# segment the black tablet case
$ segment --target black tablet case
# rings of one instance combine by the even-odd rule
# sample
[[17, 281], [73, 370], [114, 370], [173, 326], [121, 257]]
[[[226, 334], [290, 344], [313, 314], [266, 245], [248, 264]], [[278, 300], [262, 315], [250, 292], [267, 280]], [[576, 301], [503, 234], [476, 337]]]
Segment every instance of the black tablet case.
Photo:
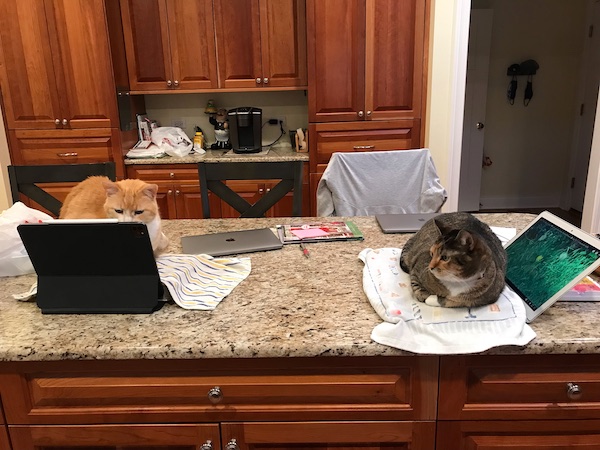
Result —
[[163, 290], [146, 225], [141, 223], [42, 223], [38, 224], [22, 224], [17, 228], [38, 277], [37, 304], [44, 314], [129, 313], [151, 313], [163, 305]]

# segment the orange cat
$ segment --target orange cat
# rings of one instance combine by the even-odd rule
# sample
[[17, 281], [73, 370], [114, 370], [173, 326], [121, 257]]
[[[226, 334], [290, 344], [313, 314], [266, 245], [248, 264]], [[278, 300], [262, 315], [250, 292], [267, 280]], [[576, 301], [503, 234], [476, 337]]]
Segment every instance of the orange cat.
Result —
[[79, 219], [116, 218], [121, 222], [144, 222], [148, 228], [155, 256], [165, 250], [169, 243], [161, 228], [161, 222], [156, 197], [158, 186], [136, 179], [127, 179], [115, 182], [104, 176], [93, 176], [74, 186], [67, 196], [61, 208], [59, 219]]

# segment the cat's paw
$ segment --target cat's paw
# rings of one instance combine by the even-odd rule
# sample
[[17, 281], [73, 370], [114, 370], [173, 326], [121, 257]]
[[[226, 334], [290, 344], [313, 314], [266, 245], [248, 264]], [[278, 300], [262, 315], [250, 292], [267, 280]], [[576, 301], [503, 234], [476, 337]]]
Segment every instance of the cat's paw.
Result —
[[429, 305], [430, 306], [440, 307], [442, 306], [439, 301], [437, 295], [429, 295], [425, 300], [425, 304]]

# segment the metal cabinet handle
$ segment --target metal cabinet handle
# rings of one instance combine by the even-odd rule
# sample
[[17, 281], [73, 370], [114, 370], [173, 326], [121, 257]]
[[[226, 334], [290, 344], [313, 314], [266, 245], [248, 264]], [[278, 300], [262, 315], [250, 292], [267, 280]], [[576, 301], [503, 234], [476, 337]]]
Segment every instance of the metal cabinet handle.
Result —
[[358, 117], [362, 117], [361, 118], [364, 116], [364, 112], [362, 110], [358, 112]]
[[367, 111], [367, 117], [370, 117], [372, 113], [371, 111]]
[[239, 450], [239, 447], [236, 439], [231, 439], [226, 446], [226, 450]]
[[166, 83], [168, 87], [171, 87], [172, 86], [172, 82], [171, 80], [167, 80], [167, 81]]
[[263, 188], [259, 188], [258, 192], [259, 194], [263, 194], [264, 190]]
[[170, 178], [174, 178], [175, 176], [176, 175], [172, 172], [170, 173], [169, 174]]
[[174, 81], [174, 86], [177, 87], [179, 86], [179, 81], [177, 80]]
[[68, 123], [68, 121], [65, 117], [62, 121], [62, 123], [65, 127]]
[[56, 125], [60, 125], [61, 122], [60, 119], [56, 118], [55, 121], [54, 121]]
[[175, 191], [176, 196], [179, 196], [180, 195], [180, 191], [178, 190]]
[[583, 394], [582, 391], [578, 385], [574, 383], [568, 382], [566, 388], [567, 386], [567, 396], [572, 400], [577, 400], [581, 398]]
[[269, 82], [269, 78], [267, 77], [266, 77], [263, 79], [263, 83], [266, 84], [270, 83]]
[[200, 450], [212, 450], [213, 448], [212, 442], [211, 440], [207, 440], [204, 444], [201, 445]]
[[216, 386], [209, 390], [208, 394], [208, 398], [211, 403], [216, 404], [220, 402], [223, 398], [223, 394], [220, 388], [221, 387]]
[[481, 122], [477, 122], [476, 125], [476, 129], [481, 130], [479, 129], [483, 129], [485, 125]]
[[167, 193], [167, 195], [172, 195], [173, 190], [172, 192], [172, 190], [168, 190]]
[[354, 149], [359, 150], [370, 149], [374, 149], [375, 147], [375, 145], [356, 145], [358, 146], [353, 146]]
[[256, 80], [256, 84], [260, 84], [262, 81], [263, 80], [259, 77], [257, 77]]
[[68, 152], [64, 153], [57, 153], [57, 156], [62, 157], [77, 157], [78, 155], [78, 153], [76, 152]]

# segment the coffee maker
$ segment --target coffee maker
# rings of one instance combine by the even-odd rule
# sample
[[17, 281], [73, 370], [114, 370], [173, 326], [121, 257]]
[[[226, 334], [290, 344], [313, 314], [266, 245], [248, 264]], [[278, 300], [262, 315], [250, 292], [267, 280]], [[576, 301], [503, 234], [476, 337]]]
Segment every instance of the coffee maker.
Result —
[[227, 113], [230, 133], [230, 139], [234, 153], [257, 153], [261, 151], [262, 141], [262, 109], [254, 107], [240, 107], [229, 110]]

